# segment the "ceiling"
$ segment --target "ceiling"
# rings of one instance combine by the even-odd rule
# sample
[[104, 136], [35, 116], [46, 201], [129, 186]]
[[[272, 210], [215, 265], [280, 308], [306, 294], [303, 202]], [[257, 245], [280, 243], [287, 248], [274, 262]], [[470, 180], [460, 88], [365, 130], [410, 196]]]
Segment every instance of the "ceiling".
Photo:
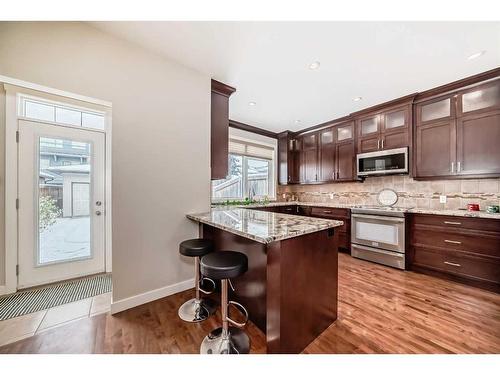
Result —
[[[92, 22], [97, 28], [138, 44], [237, 88], [230, 101], [230, 119], [273, 131], [296, 130], [319, 124], [364, 108], [412, 93], [424, 90], [500, 66], [500, 22]], [[480, 51], [487, 51], [480, 57], [469, 61], [468, 56]], [[315, 61], [321, 62], [319, 69], [311, 70], [308, 66]], [[358, 101], [352, 101], [356, 97], [363, 97]]]

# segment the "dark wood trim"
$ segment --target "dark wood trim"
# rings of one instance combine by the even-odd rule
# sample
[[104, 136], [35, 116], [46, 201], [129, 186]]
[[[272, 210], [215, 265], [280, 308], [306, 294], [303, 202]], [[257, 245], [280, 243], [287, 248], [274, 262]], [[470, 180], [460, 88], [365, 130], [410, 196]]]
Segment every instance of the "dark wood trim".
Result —
[[257, 134], [271, 138], [277, 139], [278, 137], [278, 133], [277, 133], [257, 127], [233, 120], [229, 119], [229, 127]]
[[228, 97], [236, 91], [236, 88], [232, 87], [221, 82], [213, 79], [211, 81], [211, 91]]
[[415, 98], [415, 102], [430, 98], [438, 95], [442, 95], [451, 91], [453, 91], [466, 88], [468, 86], [483, 82], [484, 81], [495, 78], [500, 77], [500, 67], [494, 69], [471, 76], [437, 87], [424, 91], [418, 93]]
[[382, 111], [387, 111], [391, 107], [395, 107], [401, 105], [407, 104], [409, 102], [413, 102], [414, 98], [416, 97], [418, 93], [413, 93], [408, 95], [398, 98], [379, 104], [357, 111], [350, 114], [350, 117], [358, 117], [370, 113]]
[[320, 130], [320, 129], [342, 124], [347, 122], [352, 121], [352, 117], [349, 115], [346, 116], [338, 118], [319, 124], [303, 129], [299, 131], [294, 132], [294, 135], [302, 135], [309, 132], [314, 131]]

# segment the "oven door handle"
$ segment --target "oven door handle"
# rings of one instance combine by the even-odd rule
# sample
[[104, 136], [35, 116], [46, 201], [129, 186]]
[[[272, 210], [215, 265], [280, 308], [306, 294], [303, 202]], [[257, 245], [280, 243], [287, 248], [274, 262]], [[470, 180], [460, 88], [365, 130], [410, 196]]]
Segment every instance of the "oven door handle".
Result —
[[387, 221], [399, 223], [404, 223], [406, 219], [402, 218], [386, 216], [373, 215], [365, 214], [352, 214], [351, 217], [354, 218], [359, 218], [374, 219]]
[[361, 245], [357, 244], [351, 244], [351, 247], [369, 251], [376, 253], [378, 253], [388, 255], [396, 257], [404, 258], [405, 254], [403, 253], [385, 250], [380, 249]]

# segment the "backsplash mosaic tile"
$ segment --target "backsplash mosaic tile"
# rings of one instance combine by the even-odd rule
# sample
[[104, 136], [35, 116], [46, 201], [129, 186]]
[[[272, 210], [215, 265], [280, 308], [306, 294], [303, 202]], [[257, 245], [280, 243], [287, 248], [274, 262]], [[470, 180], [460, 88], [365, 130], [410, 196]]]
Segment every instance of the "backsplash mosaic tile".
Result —
[[[481, 210], [485, 210], [488, 205], [500, 205], [500, 178], [475, 180], [451, 180], [417, 181], [407, 176], [368, 177], [363, 183], [343, 183], [312, 185], [291, 185], [278, 187], [278, 197], [279, 201], [292, 200], [320, 203], [334, 202], [344, 204], [377, 205], [377, 193], [384, 188], [389, 188], [395, 190], [399, 196], [396, 206], [453, 210], [466, 207], [467, 203], [478, 203]], [[440, 203], [439, 199], [441, 195], [446, 195], [447, 203]]]

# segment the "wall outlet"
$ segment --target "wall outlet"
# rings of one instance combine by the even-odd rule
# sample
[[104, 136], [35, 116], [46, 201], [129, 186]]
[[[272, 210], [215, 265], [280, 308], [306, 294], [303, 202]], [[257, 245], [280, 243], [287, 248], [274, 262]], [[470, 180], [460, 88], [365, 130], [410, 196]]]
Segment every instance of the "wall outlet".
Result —
[[439, 202], [445, 204], [447, 201], [447, 196], [445, 195], [440, 195], [439, 200]]
[[333, 200], [334, 199], [334, 195], [335, 194], [331, 193], [329, 194], [329, 198]]
[[282, 196], [283, 199], [287, 198], [286, 197], [286, 193], [283, 193]]

